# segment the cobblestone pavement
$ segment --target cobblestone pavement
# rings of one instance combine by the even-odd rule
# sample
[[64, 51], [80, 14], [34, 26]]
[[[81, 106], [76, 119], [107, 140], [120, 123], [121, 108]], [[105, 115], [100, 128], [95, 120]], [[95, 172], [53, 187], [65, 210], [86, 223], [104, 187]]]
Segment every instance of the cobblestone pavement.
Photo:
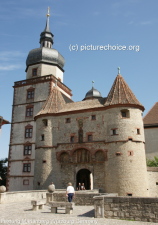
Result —
[[151, 225], [158, 224], [158, 223], [142, 222], [136, 221], [118, 220], [110, 219], [98, 218], [94, 218], [94, 210], [93, 206], [75, 206], [73, 212], [73, 214], [65, 214], [65, 210], [62, 208], [59, 209], [57, 214], [53, 214], [50, 212], [50, 208], [49, 206], [45, 206], [45, 208], [41, 210], [36, 211], [32, 211], [31, 201], [27, 202], [15, 203], [0, 204], [0, 225], [7, 225], [14, 224], [27, 225], [25, 224], [33, 225], [31, 224], [38, 225], [46, 225], [57, 224], [63, 225], [70, 224], [77, 225], [81, 224], [84, 225], [91, 224], [104, 225], [102, 224], [109, 225]]

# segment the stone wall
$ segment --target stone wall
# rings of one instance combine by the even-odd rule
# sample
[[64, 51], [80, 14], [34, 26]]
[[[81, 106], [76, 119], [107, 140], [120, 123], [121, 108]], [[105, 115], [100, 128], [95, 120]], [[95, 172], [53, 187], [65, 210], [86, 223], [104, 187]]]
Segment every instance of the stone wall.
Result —
[[32, 191], [24, 191], [10, 192], [0, 193], [0, 204], [4, 203], [17, 202], [23, 201], [24, 202], [35, 199], [39, 199], [39, 200], [44, 198], [45, 200], [46, 196], [46, 190], [35, 191], [31, 190]]
[[[93, 191], [77, 191], [75, 195], [75, 199], [74, 197], [73, 201], [75, 204], [76, 205], [94, 205], [94, 198], [92, 197], [96, 196], [105, 195], [98, 192], [100, 191], [96, 190], [91, 190]], [[53, 200], [58, 202], [59, 201], [66, 202], [68, 201], [66, 195], [66, 190], [64, 191], [55, 191], [53, 194]], [[104, 194], [107, 195], [107, 193]]]
[[97, 197], [93, 197], [95, 198], [94, 204], [95, 210], [95, 217], [100, 218], [98, 217], [102, 217], [114, 219], [118, 219], [136, 221], [154, 222], [158, 222], [158, 198], [153, 198], [127, 197], [118, 197], [101, 196]]

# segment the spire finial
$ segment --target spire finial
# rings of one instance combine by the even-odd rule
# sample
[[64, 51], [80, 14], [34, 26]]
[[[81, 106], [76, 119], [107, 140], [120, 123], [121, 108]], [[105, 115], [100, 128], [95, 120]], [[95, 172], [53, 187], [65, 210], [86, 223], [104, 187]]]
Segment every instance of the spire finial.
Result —
[[92, 89], [94, 86], [94, 81], [92, 81]]
[[118, 73], [120, 76], [120, 67], [118, 67]]
[[49, 17], [50, 17], [50, 7], [48, 7], [48, 11], [46, 16]]

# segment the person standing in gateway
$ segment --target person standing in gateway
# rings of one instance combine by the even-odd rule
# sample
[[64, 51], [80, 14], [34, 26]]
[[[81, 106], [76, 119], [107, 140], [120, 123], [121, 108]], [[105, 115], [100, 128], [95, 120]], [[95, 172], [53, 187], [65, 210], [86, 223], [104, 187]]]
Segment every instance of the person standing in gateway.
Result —
[[72, 200], [75, 195], [75, 191], [73, 185], [72, 187], [72, 183], [69, 182], [67, 187], [66, 194], [67, 198], [68, 196], [68, 201], [71, 202], [72, 202]]

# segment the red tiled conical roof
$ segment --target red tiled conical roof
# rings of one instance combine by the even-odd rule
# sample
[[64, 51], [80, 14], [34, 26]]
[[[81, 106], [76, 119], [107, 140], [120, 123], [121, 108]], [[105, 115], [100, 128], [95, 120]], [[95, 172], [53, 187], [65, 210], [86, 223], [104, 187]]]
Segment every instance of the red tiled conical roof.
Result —
[[150, 125], [154, 125], [158, 124], [158, 103], [157, 101], [154, 105], [146, 115], [143, 120], [144, 121], [144, 125], [148, 125], [146, 124]]
[[53, 87], [53, 88], [45, 103], [43, 107], [40, 111], [36, 116], [42, 115], [43, 114], [56, 113], [60, 110], [62, 109], [62, 108], [65, 104], [65, 102], [61, 93], [58, 88], [59, 87]]
[[120, 74], [118, 74], [109, 93], [105, 103], [105, 106], [123, 105], [136, 105], [143, 110], [144, 110], [144, 108], [141, 104], [137, 99], [127, 84], [123, 78]]

